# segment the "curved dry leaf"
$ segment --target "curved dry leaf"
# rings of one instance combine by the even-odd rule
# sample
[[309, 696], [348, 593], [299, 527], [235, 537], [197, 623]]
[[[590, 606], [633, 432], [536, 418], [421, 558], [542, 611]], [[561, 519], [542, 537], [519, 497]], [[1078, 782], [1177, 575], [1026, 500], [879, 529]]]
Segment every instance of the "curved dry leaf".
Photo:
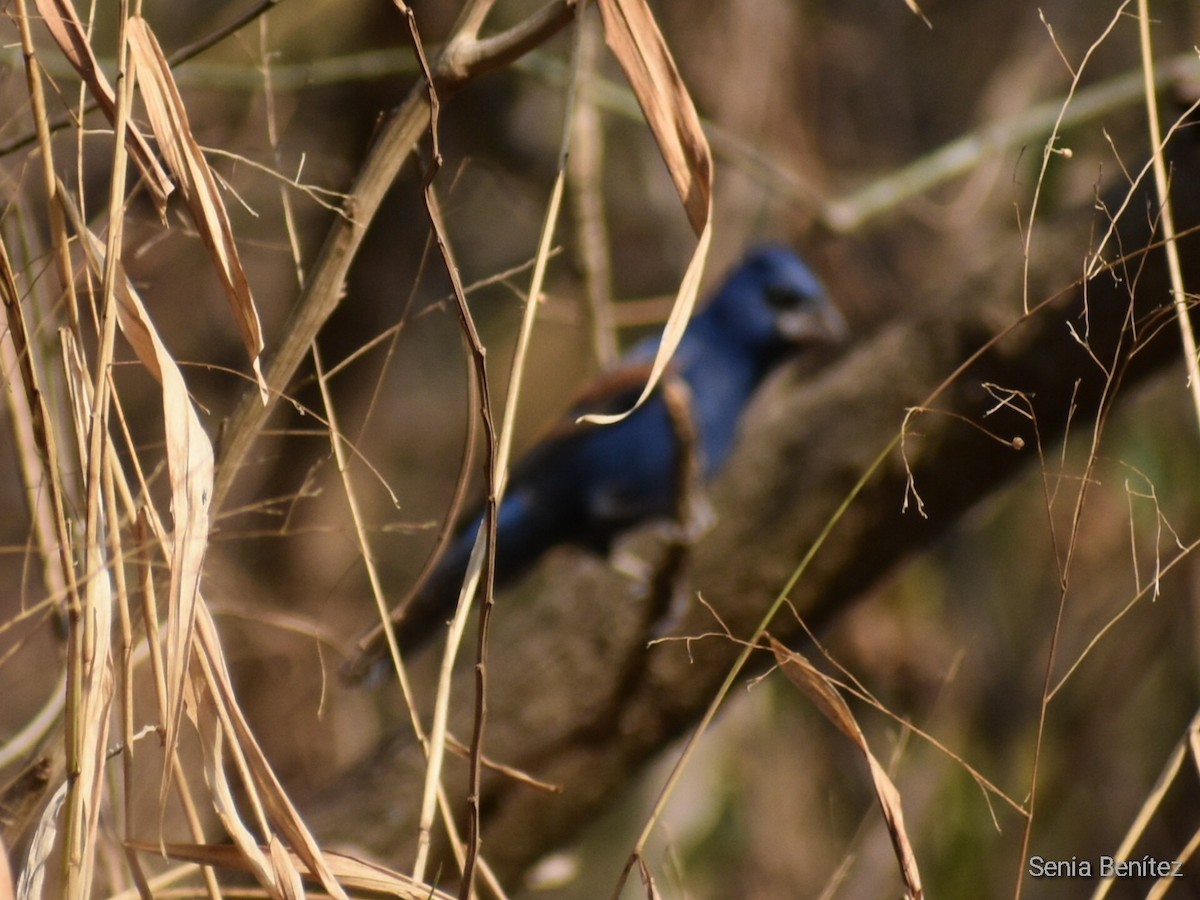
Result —
[[58, 831], [58, 820], [67, 795], [68, 784], [65, 780], [53, 794], [43, 811], [25, 854], [25, 864], [19, 876], [17, 894], [21, 898], [40, 898], [43, 893], [47, 867], [56, 842]]
[[273, 896], [278, 896], [276, 890], [278, 879], [269, 853], [258, 846], [248, 826], [244, 823], [227, 777], [224, 753], [224, 735], [213, 709], [200, 709], [199, 723], [204, 745], [204, 771], [214, 809], [225, 831], [231, 839], [248, 871]]
[[212, 258], [253, 368], [262, 398], [265, 403], [267, 388], [259, 366], [264, 344], [259, 317], [235, 242], [228, 216], [214, 176], [192, 131], [183, 102], [166, 59], [148, 24], [140, 17], [131, 17], [128, 26], [131, 65], [155, 136], [164, 159], [178, 181], [195, 226]]
[[710, 217], [702, 232], [695, 252], [681, 281], [680, 287], [670, 315], [664, 327], [663, 335], [646, 384], [637, 400], [630, 409], [622, 413], [609, 415], [595, 414], [581, 417], [579, 421], [597, 424], [612, 424], [624, 418], [643, 404], [656, 388], [682, 338], [696, 301], [711, 242], [712, 232]]
[[[203, 603], [199, 595], [199, 582], [209, 535], [209, 511], [215, 467], [212, 446], [189, 397], [185, 381], [170, 352], [162, 342], [139, 297], [118, 260], [115, 290], [118, 324], [141, 362], [161, 384], [167, 461], [174, 528], [171, 542], [167, 634], [167, 708], [165, 754], [169, 759], [177, 743], [186, 674], [191, 653], [197, 603]], [[102, 273], [105, 246], [87, 227], [60, 185], [64, 210], [81, 240], [89, 266], [95, 272]], [[164, 769], [163, 793], [167, 789], [169, 768]]]
[[[116, 114], [115, 95], [110, 83], [99, 66], [88, 41], [82, 24], [69, 0], [35, 0], [37, 10], [64, 56], [78, 73], [109, 122], [115, 124]], [[159, 164], [144, 137], [133, 122], [128, 122], [126, 136], [127, 150], [143, 174], [152, 198], [160, 216], [164, 215], [168, 195], [175, 189], [169, 177]]]
[[589, 415], [580, 420], [598, 424], [613, 424], [643, 404], [656, 387], [680, 341], [696, 301], [712, 237], [712, 190], [713, 168], [711, 152], [693, 104], [649, 8], [643, 0], [599, 0], [607, 43], [625, 72], [655, 138], [699, 242], [684, 275], [645, 388], [631, 409], [617, 415]]
[[315, 840], [278, 780], [237, 704], [233, 688], [210, 613], [204, 604], [197, 607], [198, 665], [192, 667], [194, 695], [202, 699], [218, 716], [223, 727], [229, 729], [238, 763], [237, 770], [244, 774], [242, 786], [246, 797], [256, 810], [265, 809], [267, 819], [280, 832], [291, 848], [332, 897], [346, 900], [346, 895], [322, 854]]
[[867, 762], [908, 896], [912, 898], [924, 897], [915, 856], [904, 825], [901, 797], [894, 784], [870, 749], [865, 737], [852, 712], [834, 683], [800, 654], [793, 651], [772, 637], [768, 637], [777, 663], [784, 674], [812, 700], [821, 713], [852, 740]]
[[704, 231], [711, 217], [712, 157], [695, 108], [650, 10], [644, 0], [599, 0], [606, 41], [622, 67], [654, 135], [696, 235]]

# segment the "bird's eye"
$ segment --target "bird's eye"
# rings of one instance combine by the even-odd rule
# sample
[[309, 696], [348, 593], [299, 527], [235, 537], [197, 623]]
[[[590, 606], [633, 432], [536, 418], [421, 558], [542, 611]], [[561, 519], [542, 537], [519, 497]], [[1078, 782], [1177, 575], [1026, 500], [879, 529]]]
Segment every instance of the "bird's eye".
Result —
[[766, 288], [766, 299], [769, 306], [776, 311], [789, 311], [798, 308], [806, 299], [804, 294], [791, 287], [774, 285]]

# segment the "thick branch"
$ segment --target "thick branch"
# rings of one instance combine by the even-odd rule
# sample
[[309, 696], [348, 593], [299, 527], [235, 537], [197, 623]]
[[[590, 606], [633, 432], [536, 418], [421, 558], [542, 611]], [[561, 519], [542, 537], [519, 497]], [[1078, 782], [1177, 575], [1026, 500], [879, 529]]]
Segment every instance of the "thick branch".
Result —
[[[1127, 393], [1128, 386], [1177, 359], [1177, 340], [1154, 329], [1171, 322], [1165, 263], [1160, 249], [1133, 252], [1122, 267], [1064, 291], [989, 346], [996, 322], [1020, 317], [1019, 260], [1012, 260], [1013, 275], [962, 286], [913, 318], [887, 326], [801, 389], [795, 377], [774, 382], [750, 415], [746, 437], [714, 493], [720, 523], [694, 547], [687, 581], [693, 598], [699, 591], [737, 638], [747, 638], [798, 560], [862, 473], [897, 434], [908, 408], [925, 403], [944, 378], [982, 347], [988, 346], [912, 420], [904, 451], [928, 518], [901, 510], [909, 474], [899, 453], [892, 455], [843, 517], [790, 599], [812, 625], [837, 612], [956, 522], [959, 516], [1038, 458], [1036, 449], [1060, 438], [1070, 422], [1085, 429]], [[498, 602], [492, 640], [492, 730], [486, 753], [563, 789], [549, 794], [497, 775], [485, 793], [485, 856], [510, 879], [596, 814], [647, 760], [699, 718], [738, 649], [727, 639], [658, 643], [646, 651], [642, 589], [601, 560], [566, 549], [552, 554], [528, 584]], [[348, 773], [317, 818], [328, 832], [371, 847], [394, 863], [414, 830], [395, 810], [412, 809], [421, 762], [415, 745], [397, 750], [394, 740], [379, 756], [379, 765]], [[1200, 223], [1200, 161], [1191, 147], [1175, 177], [1176, 219], [1182, 231]], [[1077, 233], [1058, 255], [1045, 243], [1038, 253], [1052, 267], [1030, 295], [1052, 297], [1047, 285], [1068, 283], [1081, 250]], [[1151, 245], [1151, 208], [1138, 199], [1121, 222], [1120, 241], [1126, 253]], [[694, 602], [674, 633], [695, 636], [719, 629], [710, 610]], [[1191, 232], [1182, 239], [1186, 283], [1200, 283], [1200, 238]], [[771, 630], [783, 640], [802, 640], [799, 623], [784, 615]], [[662, 546], [652, 528], [632, 538], [644, 550]], [[1016, 391], [1010, 404], [997, 407], [1005, 391]], [[454, 726], [466, 734], [468, 718]]]

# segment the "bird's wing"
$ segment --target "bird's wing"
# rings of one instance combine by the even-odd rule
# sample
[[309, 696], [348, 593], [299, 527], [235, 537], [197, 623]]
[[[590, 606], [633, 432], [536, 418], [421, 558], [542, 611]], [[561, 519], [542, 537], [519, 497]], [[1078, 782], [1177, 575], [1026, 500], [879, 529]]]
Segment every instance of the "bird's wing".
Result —
[[622, 365], [598, 377], [577, 394], [567, 413], [542, 434], [514, 469], [514, 479], [520, 474], [536, 472], [544, 463], [563, 452], [572, 444], [582, 439], [598, 427], [610, 427], [577, 422], [580, 417], [588, 413], [614, 414], [629, 409], [638, 398], [650, 375], [651, 362]]
[[650, 362], [639, 361], [634, 364], [618, 366], [594, 379], [574, 397], [568, 413], [546, 432], [539, 443], [551, 442], [584, 434], [598, 426], [580, 424], [577, 419], [592, 412], [607, 415], [623, 412], [633, 406], [650, 376]]
[[611, 413], [619, 411], [622, 404], [632, 405], [648, 380], [652, 370], [652, 362], [639, 362], [622, 365], [599, 376], [577, 395], [571, 407], [572, 417], [589, 413]]

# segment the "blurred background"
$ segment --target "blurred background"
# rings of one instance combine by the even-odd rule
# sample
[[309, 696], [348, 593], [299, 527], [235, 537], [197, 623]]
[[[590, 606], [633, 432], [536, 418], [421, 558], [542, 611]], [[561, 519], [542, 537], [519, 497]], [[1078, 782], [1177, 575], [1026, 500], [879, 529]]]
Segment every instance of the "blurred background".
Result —
[[[1140, 72], [1137, 24], [1128, 3], [924, 1], [925, 22], [901, 1], [746, 0], [729, 4], [651, 4], [711, 138], [716, 162], [715, 240], [707, 284], [756, 241], [783, 240], [809, 257], [858, 335], [867, 335], [981, 273], [1018, 270], [1046, 135], [1079, 69], [1082, 87], [1122, 85]], [[936, 546], [836, 620], [824, 638], [832, 654], [896, 714], [928, 732], [1020, 803], [1025, 800], [1063, 565], [1071, 553], [1071, 596], [1055, 653], [1070, 661], [1197, 531], [1197, 431], [1180, 366], [1127, 399], [1104, 436], [1087, 516], [1073, 548], [1059, 544], [1072, 510], [1047, 504], [1057, 485], [1037, 469], [980, 505]], [[862, 719], [878, 756], [893, 769], [930, 896], [1010, 896], [1024, 853], [1064, 859], [1114, 853], [1197, 711], [1197, 566], [1187, 558], [1118, 626], [1050, 705], [1041, 745], [1037, 828], [1023, 851], [1024, 818], [984, 792], [957, 761], [877, 714]], [[365, 756], [399, 713], [396, 699], [334, 686], [343, 651], [375, 616], [328, 438], [314, 414], [322, 406], [311, 374], [301, 376], [255, 449], [218, 524], [205, 578], [246, 710], [289, 789], [310, 797]], [[397, 105], [416, 78], [403, 22], [393, 5], [289, 1], [176, 71], [195, 131], [227, 185], [226, 198], [270, 348], [299, 291], [281, 194], [291, 202], [301, 270], [312, 263], [339, 197], [294, 189], [271, 172], [323, 191], [346, 191], [383, 113]], [[354, 264], [343, 303], [319, 339], [342, 429], [355, 445], [354, 471], [388, 594], [399, 599], [419, 570], [451, 497], [466, 432], [468, 364], [446, 277], [431, 243], [415, 159], [406, 165]], [[777, 677], [738, 694], [692, 769], [650, 854], [660, 889], [678, 897], [896, 896], [898, 876], [863, 765], [807, 700]], [[614, 352], [661, 323], [695, 240], [620, 70], [605, 50], [593, 9], [582, 40], [585, 71], [567, 202], [520, 411], [518, 448], [530, 445]], [[442, 108], [439, 196], [495, 384], [502, 386], [559, 153], [572, 39], [565, 32], [510, 68], [472, 82]], [[214, 435], [246, 386], [245, 355], [199, 239], [176, 214], [166, 230], [142, 199], [126, 222], [126, 262]], [[0, 442], [0, 647], [0, 743], [21, 728], [54, 690], [62, 638], [52, 615], [30, 611], [43, 594], [13, 439]], [[1094, 193], [1140, 169], [1148, 155], [1143, 102], [1135, 91], [1065, 129], [1038, 201], [1038, 216], [1075, 216], [1077, 255], [1062, 260], [1064, 284], [1077, 276], [1096, 225]], [[17, 144], [32, 128], [15, 28], [5, 20], [0, 91], [4, 243], [22, 249], [25, 285], [36, 286], [48, 263], [36, 156]], [[520, 896], [592, 897], [608, 892], [666, 769], [648, 772], [581, 840], [534, 871]], [[862, 194], [953, 140], [1031, 128], [953, 177], [851, 220]], [[1194, 754], [1147, 826], [1147, 852], [1176, 859], [1199, 828]], [[107, 188], [109, 136], [66, 129], [56, 149], [71, 186], [101, 210]], [[252, 4], [177, 2], [144, 10], [168, 53], [229, 21]], [[1155, 61], [1195, 53], [1200, 15], [1194, 3], [1153, 5]], [[157, 396], [138, 368], [118, 373], [135, 444], [152, 459], [160, 433]], [[436, 46], [455, 24], [456, 3], [413, 4], [424, 41]], [[54, 113], [74, 105], [78, 84], [37, 33], [55, 84]], [[504, 0], [487, 20], [486, 33], [519, 22], [542, 3]], [[1025, 885], [1032, 897], [1086, 896], [1093, 884], [1067, 879]], [[1080, 430], [1061, 448], [1063, 472], [1082, 473], [1091, 436]], [[99, 4], [94, 46], [112, 53], [114, 4]], [[31, 293], [52, 324], [53, 295]]]

